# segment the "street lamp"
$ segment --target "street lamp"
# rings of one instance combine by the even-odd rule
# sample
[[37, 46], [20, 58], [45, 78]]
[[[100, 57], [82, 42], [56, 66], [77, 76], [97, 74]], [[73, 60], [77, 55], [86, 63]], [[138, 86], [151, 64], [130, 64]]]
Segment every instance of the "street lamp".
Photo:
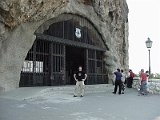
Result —
[[152, 47], [152, 43], [154, 43], [150, 40], [149, 36], [148, 38], [145, 43], [146, 43], [146, 47], [148, 48], [149, 54], [149, 76], [151, 73], [151, 69], [150, 56], [150, 48]]

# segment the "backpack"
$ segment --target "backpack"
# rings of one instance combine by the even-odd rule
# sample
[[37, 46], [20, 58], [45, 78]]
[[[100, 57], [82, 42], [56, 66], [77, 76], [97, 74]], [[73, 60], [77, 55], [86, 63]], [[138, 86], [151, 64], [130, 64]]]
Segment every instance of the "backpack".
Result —
[[130, 77], [134, 78], [132, 77], [134, 77], [134, 73], [132, 72], [130, 72]]

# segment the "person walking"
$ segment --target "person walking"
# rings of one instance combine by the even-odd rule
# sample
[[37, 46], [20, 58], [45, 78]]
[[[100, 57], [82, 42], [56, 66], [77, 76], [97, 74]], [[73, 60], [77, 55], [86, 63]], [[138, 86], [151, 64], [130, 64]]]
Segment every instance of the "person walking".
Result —
[[141, 69], [140, 80], [140, 90], [138, 95], [140, 95], [138, 96], [145, 94], [143, 95], [148, 95], [146, 84], [148, 83], [146, 83], [147, 77], [146, 73], [144, 73], [144, 69]]
[[125, 77], [126, 77], [124, 73], [123, 74], [123, 70], [121, 70], [122, 78], [121, 76], [121, 81], [122, 83], [121, 84], [122, 94], [124, 94], [125, 87], [124, 82], [125, 84]]
[[84, 93], [84, 82], [87, 78], [87, 74], [82, 70], [82, 66], [79, 66], [78, 71], [77, 70], [74, 74], [74, 78], [76, 82], [76, 85], [74, 93], [74, 97], [77, 97], [78, 88], [80, 87], [81, 92], [81, 96], [79, 97], [83, 97]]
[[121, 80], [122, 74], [120, 73], [120, 69], [117, 69], [117, 71], [111, 72], [116, 75], [115, 85], [114, 92], [111, 93], [116, 94], [117, 90], [117, 86], [119, 86], [119, 96], [121, 93]]

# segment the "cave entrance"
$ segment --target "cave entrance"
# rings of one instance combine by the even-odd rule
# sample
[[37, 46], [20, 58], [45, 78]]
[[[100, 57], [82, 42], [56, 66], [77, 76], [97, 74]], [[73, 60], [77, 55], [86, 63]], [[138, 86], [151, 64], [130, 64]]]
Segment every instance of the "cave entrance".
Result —
[[88, 77], [85, 84], [102, 84], [108, 82], [108, 78], [106, 73], [103, 55], [107, 48], [100, 35], [95, 28], [89, 21], [82, 17], [78, 16], [71, 15], [65, 14], [54, 20], [48, 21], [48, 23], [44, 23], [36, 32], [35, 30], [36, 39], [32, 47], [29, 51], [23, 64], [21, 73], [20, 86], [51, 86], [58, 85], [75, 84], [75, 81], [73, 79], [73, 73], [77, 70], [79, 65], [81, 65], [88, 75]]

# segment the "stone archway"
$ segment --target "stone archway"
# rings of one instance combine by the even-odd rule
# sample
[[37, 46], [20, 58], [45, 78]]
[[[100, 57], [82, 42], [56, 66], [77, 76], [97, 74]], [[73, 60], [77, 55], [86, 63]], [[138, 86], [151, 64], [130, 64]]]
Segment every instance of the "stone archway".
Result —
[[[104, 53], [108, 48], [101, 36], [91, 22], [82, 16], [75, 15], [71, 14], [62, 14], [57, 17], [47, 21], [40, 26], [35, 32], [36, 36], [36, 39], [32, 47], [28, 53], [22, 68], [20, 86], [37, 86], [60, 85], [65, 85], [65, 83], [69, 84], [74, 83], [74, 80], [71, 80], [73, 76], [74, 71], [77, 70], [78, 64], [83, 66], [84, 69], [88, 75], [88, 79], [85, 84], [103, 84], [108, 82], [108, 78], [106, 73], [106, 69], [104, 69], [104, 60], [103, 62]], [[76, 30], [79, 29], [81, 36], [79, 37], [76, 36]], [[64, 72], [62, 74], [62, 67]], [[71, 60], [67, 57], [70, 56]], [[63, 76], [64, 80], [60, 77]], [[71, 51], [76, 50], [73, 52]]]
[[0, 91], [6, 91], [18, 87], [20, 78], [21, 67], [24, 60], [35, 39], [34, 33], [37, 29], [40, 26], [47, 21], [55, 18], [59, 15], [65, 13], [75, 14], [80, 15], [86, 18], [93, 23], [96, 29], [98, 30], [109, 49], [105, 54], [107, 57], [106, 68], [111, 77], [111, 71], [119, 67], [123, 67], [124, 69], [128, 69], [128, 19], [127, 21], [128, 8], [126, 2], [123, 0], [104, 2], [106, 1], [96, 1], [77, 0], [73, 1], [67, 0], [53, 0], [49, 2], [44, 0], [34, 1], [25, 0], [27, 1], [6, 1], [2, 0], [3, 4], [0, 7], [0, 51], [0, 66], [1, 64], [0, 71]]

